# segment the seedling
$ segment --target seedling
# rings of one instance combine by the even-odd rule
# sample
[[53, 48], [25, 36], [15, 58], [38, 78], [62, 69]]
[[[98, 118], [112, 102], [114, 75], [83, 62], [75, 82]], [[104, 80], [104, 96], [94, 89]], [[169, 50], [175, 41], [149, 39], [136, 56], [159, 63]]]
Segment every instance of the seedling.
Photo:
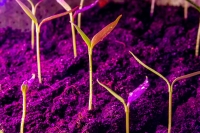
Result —
[[117, 99], [124, 105], [125, 112], [126, 118], [126, 133], [129, 133], [129, 114], [130, 104], [137, 99], [146, 91], [149, 86], [149, 83], [147, 75], [146, 78], [144, 82], [140, 85], [138, 85], [140, 86], [133, 91], [134, 92], [129, 93], [127, 104], [126, 104], [124, 99], [113, 91], [113, 90], [109, 88], [97, 80], [98, 83], [107, 90]]
[[67, 12], [62, 13], [51, 16], [44, 19], [39, 23], [41, 24], [38, 24], [38, 21], [35, 15], [30, 11], [28, 7], [19, 0], [16, 0], [16, 1], [24, 11], [32, 20], [34, 23], [36, 27], [36, 47], [37, 57], [37, 61], [38, 75], [39, 83], [42, 83], [41, 73], [40, 58], [40, 38], [39, 40], [40, 29], [42, 25], [43, 24], [48, 21], [61, 17], [70, 13], [76, 10], [76, 8], [73, 9]]
[[31, 85], [35, 78], [35, 74], [33, 74], [31, 78], [29, 80], [25, 80], [21, 86], [21, 89], [23, 97], [23, 110], [21, 122], [20, 133], [24, 133], [24, 126], [25, 122], [26, 110], [26, 93], [28, 89], [29, 86]]
[[130, 51], [129, 51], [132, 56], [134, 57], [137, 62], [147, 69], [160, 77], [167, 83], [169, 95], [169, 102], [168, 117], [168, 133], [171, 133], [172, 117], [172, 99], [173, 85], [178, 81], [182, 79], [184, 79], [192, 77], [200, 74], [200, 71], [195, 72], [185, 75], [179, 77], [173, 80], [173, 81], [170, 85], [170, 82], [162, 75], [158, 72], [148, 66], [141, 61]]
[[73, 24], [80, 35], [87, 45], [88, 49], [89, 61], [89, 84], [90, 88], [89, 99], [89, 110], [92, 110], [92, 94], [93, 90], [92, 85], [92, 51], [94, 47], [97, 43], [101, 41], [114, 29], [122, 15], [118, 16], [116, 20], [109, 24], [96, 34], [92, 39], [91, 41], [88, 37], [77, 25]]
[[[77, 56], [76, 41], [76, 39], [74, 27], [72, 23], [74, 23], [74, 20], [72, 12], [69, 13], [70, 19], [71, 23], [72, 21], [71, 26], [72, 36], [73, 46], [74, 58], [78, 57]], [[63, 0], [57, 0], [57, 1], [66, 11], [70, 11], [71, 9], [71, 7]]]
[[[199, 26], [197, 35], [196, 44], [195, 52], [195, 56], [198, 57], [199, 53], [199, 49], [200, 37], [200, 19], [199, 22]], [[200, 13], [200, 7], [192, 1], [191, 0], [187, 0], [190, 4], [194, 6], [196, 10], [197, 9]]]
[[[34, 48], [34, 33], [35, 31], [34, 22], [32, 19], [31, 28], [31, 33], [32, 31], [31, 36], [31, 44], [33, 50]], [[32, 9], [32, 13], [35, 17], [36, 11], [36, 10], [38, 6], [43, 0], [41, 0], [37, 3], [36, 3], [35, 7], [32, 1], [30, 0], [27, 1], [30, 3]]]

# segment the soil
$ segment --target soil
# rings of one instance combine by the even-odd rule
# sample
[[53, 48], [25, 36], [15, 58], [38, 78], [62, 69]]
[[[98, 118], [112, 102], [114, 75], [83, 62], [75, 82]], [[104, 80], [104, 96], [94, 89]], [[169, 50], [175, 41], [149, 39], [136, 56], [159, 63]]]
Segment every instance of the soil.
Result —
[[[146, 92], [130, 105], [130, 133], [167, 133], [168, 115], [168, 89], [165, 81], [142, 66], [130, 55], [129, 51], [131, 51], [141, 60], [146, 64], [159, 72], [171, 82], [177, 77], [200, 70], [200, 58], [195, 58], [194, 53], [197, 32], [198, 28], [199, 14], [195, 9], [189, 8], [189, 15], [187, 20], [184, 20], [182, 7], [156, 7], [154, 16], [150, 18], [150, 3], [137, 0], [138, 1], [127, 2], [123, 4], [110, 3], [102, 8], [97, 7], [84, 13], [82, 19], [82, 30], [91, 38], [105, 26], [116, 19], [119, 14], [123, 15], [116, 28], [102, 41], [93, 48], [93, 110], [88, 112], [89, 90], [89, 72], [87, 47], [81, 37], [77, 33], [77, 45], [78, 57], [74, 59], [73, 54], [72, 41], [69, 21], [69, 17], [63, 17], [47, 23], [42, 27], [40, 44], [41, 58], [41, 63], [43, 83], [41, 85], [36, 78], [27, 91], [27, 112], [25, 122], [25, 133], [125, 133], [125, 115], [123, 105], [105, 89], [100, 86], [96, 81], [97, 77], [103, 83], [108, 86], [127, 101], [128, 94], [138, 87], [145, 80], [145, 76], [148, 76], [150, 84]], [[20, 87], [23, 81], [31, 78], [32, 72], [37, 74], [36, 55], [36, 51], [31, 49], [31, 32], [22, 32], [8, 27], [0, 29], [0, 109], [0, 129], [4, 129], [4, 133], [19, 133], [22, 114], [22, 93]], [[173, 93], [173, 114], [172, 133], [200, 133], [200, 75], [177, 82], [174, 86]]]

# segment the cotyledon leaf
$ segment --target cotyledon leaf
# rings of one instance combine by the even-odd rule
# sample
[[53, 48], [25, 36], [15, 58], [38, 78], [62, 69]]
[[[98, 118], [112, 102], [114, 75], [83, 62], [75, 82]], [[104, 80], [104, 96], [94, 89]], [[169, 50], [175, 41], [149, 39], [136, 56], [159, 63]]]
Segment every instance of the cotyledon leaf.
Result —
[[97, 79], [97, 82], [103, 87], [107, 90], [116, 98], [124, 104], [125, 104], [125, 103], [124, 99], [112, 90], [103, 84]]
[[75, 24], [73, 22], [73, 24], [78, 32], [81, 36], [89, 48], [91, 48], [91, 42], [87, 35]]
[[59, 17], [61, 17], [70, 13], [76, 10], [78, 7], [75, 7], [75, 8], [69, 11], [62, 13], [51, 16], [44, 19], [42, 21], [40, 24], [40, 26], [44, 23], [51, 20], [55, 19]]
[[134, 90], [130, 93], [129, 93], [127, 105], [128, 103], [129, 105], [134, 101], [140, 97], [147, 89], [149, 87], [149, 83], [147, 75], [145, 81], [141, 84]]
[[122, 16], [123, 15], [119, 15], [116, 20], [112, 22], [105, 27], [100, 31], [92, 38], [91, 43], [92, 48], [99, 42], [103, 40], [115, 27], [118, 23], [119, 20]]
[[16, 1], [24, 11], [33, 21], [35, 24], [38, 24], [37, 19], [26, 5], [23, 4], [20, 0], [16, 0]]

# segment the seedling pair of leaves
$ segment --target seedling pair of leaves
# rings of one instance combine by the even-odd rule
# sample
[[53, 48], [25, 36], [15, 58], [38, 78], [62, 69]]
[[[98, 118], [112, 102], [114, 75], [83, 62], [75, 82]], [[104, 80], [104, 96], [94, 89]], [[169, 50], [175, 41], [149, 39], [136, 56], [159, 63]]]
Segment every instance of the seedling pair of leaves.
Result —
[[101, 41], [114, 29], [122, 15], [118, 16], [116, 20], [109, 24], [96, 34], [92, 39], [91, 41], [88, 37], [77, 25], [73, 24], [80, 35], [87, 45], [88, 49], [89, 61], [89, 86], [90, 90], [89, 95], [89, 110], [92, 110], [92, 95], [93, 91], [92, 80], [92, 51], [95, 45]]
[[[76, 10], [76, 8], [73, 9], [69, 11], [62, 13], [51, 16], [44, 19], [39, 23], [38, 22], [38, 21], [35, 15], [35, 10], [37, 6], [35, 6], [35, 8], [32, 13], [27, 6], [19, 0], [16, 0], [16, 1], [24, 11], [32, 20], [32, 21], [35, 25], [36, 29], [36, 47], [37, 57], [37, 61], [38, 75], [39, 83], [42, 83], [41, 69], [40, 60], [40, 38], [39, 40], [40, 29], [42, 25], [43, 24], [48, 21], [61, 17], [70, 13]], [[36, 4], [36, 5], [40, 5], [38, 4], [40, 3]], [[31, 1], [28, 2], [32, 3]]]
[[98, 78], [97, 81], [99, 84], [100, 85], [110, 92], [113, 96], [121, 102], [124, 106], [126, 118], [126, 133], [127, 133], [131, 132], [129, 130], [129, 116], [130, 108], [130, 104], [137, 99], [146, 91], [149, 86], [149, 83], [147, 75], [146, 78], [144, 82], [137, 88], [133, 91], [130, 93], [129, 94], [127, 104], [126, 104], [124, 99], [113, 91], [113, 90], [108, 87], [100, 82], [99, 82]]
[[23, 97], [23, 105], [22, 103], [23, 107], [22, 116], [21, 122], [20, 133], [24, 133], [24, 126], [25, 122], [26, 110], [26, 93], [30, 85], [31, 85], [35, 78], [35, 74], [32, 74], [32, 76], [29, 80], [25, 80], [21, 86], [21, 89]]
[[[84, 0], [81, 0], [80, 3], [79, 10], [76, 10], [78, 11], [74, 13], [74, 16], [72, 12], [70, 13], [69, 13], [71, 24], [72, 37], [73, 43], [73, 47], [74, 57], [77, 57], [77, 52], [76, 43], [76, 39], [75, 32], [73, 24], [74, 23], [74, 19], [78, 13], [78, 27], [81, 28], [81, 13], [87, 10], [88, 10], [93, 7], [97, 4], [98, 0], [97, 0], [93, 3], [90, 5], [83, 8], [83, 4]], [[71, 8], [64, 0], [57, 0], [57, 1], [64, 9], [68, 11], [72, 9]]]
[[151, 68], [145, 64], [140, 60], [130, 51], [129, 51], [132, 56], [134, 57], [137, 62], [150, 71], [157, 75], [161, 78], [167, 83], [169, 95], [169, 101], [168, 116], [168, 133], [171, 133], [172, 117], [172, 99], [173, 85], [178, 81], [182, 79], [184, 79], [192, 77], [200, 74], [200, 71], [195, 72], [185, 75], [178, 77], [175, 79], [173, 81], [170, 85], [170, 83], [165, 77], [158, 72]]

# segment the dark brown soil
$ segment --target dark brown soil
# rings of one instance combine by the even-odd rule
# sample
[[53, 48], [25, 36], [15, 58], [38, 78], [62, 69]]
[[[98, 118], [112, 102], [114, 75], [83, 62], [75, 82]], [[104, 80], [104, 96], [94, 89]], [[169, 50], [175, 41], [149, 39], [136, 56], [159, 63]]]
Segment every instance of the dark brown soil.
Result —
[[[126, 100], [129, 93], [138, 87], [144, 80], [147, 75], [149, 78], [150, 86], [142, 96], [131, 104], [130, 109], [130, 133], [166, 133], [168, 120], [168, 91], [167, 84], [160, 78], [137, 63], [128, 51], [132, 51], [139, 59], [165, 76], [171, 82], [177, 77], [200, 70], [200, 58], [195, 58], [194, 53], [196, 36], [198, 27], [199, 13], [194, 9], [190, 8], [188, 20], [184, 20], [183, 15], [183, 8], [179, 7], [156, 7], [154, 17], [150, 17], [149, 12], [150, 8], [150, 4], [143, 1], [137, 0], [123, 4], [118, 4], [110, 3], [102, 9], [96, 8], [84, 13], [82, 21], [82, 26], [83, 30], [90, 38], [106, 25], [115, 20], [118, 15], [122, 14], [123, 16], [114, 30], [106, 39], [96, 45], [93, 51], [93, 85], [94, 89], [93, 102], [93, 110], [88, 112], [89, 88], [89, 73], [87, 47], [81, 37], [77, 33], [77, 39], [78, 57], [74, 59], [73, 54], [69, 17], [64, 17], [47, 23], [42, 27], [41, 36], [41, 62], [43, 83], [39, 85], [38, 80], [34, 81], [27, 92], [27, 113], [25, 121], [25, 133], [125, 133], [125, 115], [123, 105], [106, 90], [99, 85], [96, 81], [97, 78], [112, 89]], [[5, 133], [19, 133], [22, 114], [22, 95], [20, 87], [24, 80], [29, 79], [33, 73], [37, 73], [36, 56], [36, 52], [31, 50], [30, 32], [24, 33], [19, 30], [14, 30], [10, 28], [0, 29], [0, 83], [1, 87], [0, 96], [0, 129], [3, 129]], [[173, 116], [172, 133], [200, 133], [200, 76], [196, 76], [179, 82], [175, 84], [173, 94]]]

